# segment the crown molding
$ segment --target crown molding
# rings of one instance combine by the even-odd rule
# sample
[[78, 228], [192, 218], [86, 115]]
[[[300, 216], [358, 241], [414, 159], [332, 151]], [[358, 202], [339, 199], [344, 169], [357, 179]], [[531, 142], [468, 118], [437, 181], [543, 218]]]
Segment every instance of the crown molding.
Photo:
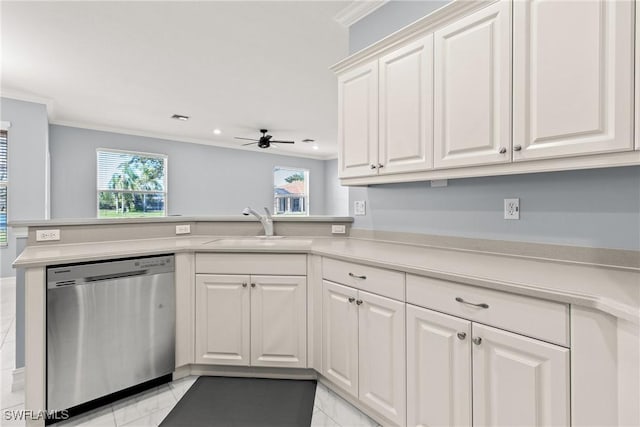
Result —
[[334, 20], [344, 27], [348, 28], [352, 25], [373, 12], [388, 2], [390, 0], [357, 0], [352, 2], [334, 16]]
[[47, 115], [51, 120], [53, 113], [54, 100], [50, 98], [44, 97], [31, 93], [23, 91], [12, 89], [2, 88], [0, 91], [0, 98], [7, 98], [21, 101], [34, 103], [41, 104], [45, 105], [47, 110]]
[[[62, 126], [90, 130], [113, 133], [132, 136], [136, 136], [164, 140], [170, 142], [190, 143], [228, 149], [238, 150], [250, 153], [255, 153], [257, 152], [245, 149], [233, 144], [213, 141], [204, 139], [194, 138], [189, 138], [166, 134], [144, 131], [85, 123], [81, 122], [57, 120], [51, 120], [50, 125]], [[314, 160], [326, 160], [325, 156], [316, 156], [278, 151], [276, 152], [262, 152], [259, 154], [313, 159]]]

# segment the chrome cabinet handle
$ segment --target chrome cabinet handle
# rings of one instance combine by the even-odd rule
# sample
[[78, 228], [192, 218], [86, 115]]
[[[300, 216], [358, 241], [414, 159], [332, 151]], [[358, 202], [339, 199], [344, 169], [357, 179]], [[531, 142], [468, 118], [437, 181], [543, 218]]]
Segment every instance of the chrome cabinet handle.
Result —
[[355, 298], [353, 297], [349, 297], [348, 299], [349, 303], [353, 303], [355, 300]]
[[348, 273], [350, 277], [354, 278], [361, 279], [365, 280], [367, 277], [363, 275], [356, 275], [350, 272]]
[[377, 168], [378, 167], [374, 164], [371, 164], [370, 166], [370, 170], [371, 168], [372, 170]]
[[475, 345], [480, 345], [482, 341], [482, 338], [480, 337], [475, 337], [477, 338], [473, 338], [472, 340]]
[[248, 284], [245, 282], [243, 284], [242, 282], [242, 287], [245, 288], [246, 288]]
[[384, 165], [380, 163], [378, 163], [377, 168], [380, 169], [384, 167]]
[[251, 283], [251, 287], [254, 288], [256, 287], [256, 284], [255, 283]]
[[514, 151], [521, 151], [522, 148], [521, 145], [515, 145], [513, 148]]
[[458, 331], [457, 336], [460, 340], [464, 340], [466, 337], [466, 333], [464, 332], [459, 332]]
[[358, 299], [356, 302], [356, 303], [358, 306], [362, 304], [363, 302], [362, 300]]
[[500, 154], [505, 154], [507, 151], [508, 150], [504, 147], [501, 147], [499, 151]]
[[490, 308], [489, 307], [489, 305], [485, 303], [473, 303], [466, 301], [462, 298], [461, 297], [457, 297], [454, 299], [458, 302], [476, 307], [486, 309]]

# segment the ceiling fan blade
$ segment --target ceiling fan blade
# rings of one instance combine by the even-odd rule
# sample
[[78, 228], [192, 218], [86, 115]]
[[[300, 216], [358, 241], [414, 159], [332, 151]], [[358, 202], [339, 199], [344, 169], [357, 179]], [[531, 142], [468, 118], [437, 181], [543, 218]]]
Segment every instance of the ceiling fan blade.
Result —
[[250, 143], [242, 144], [242, 146], [246, 146], [250, 145], [257, 144], [257, 142], [252, 142]]
[[257, 142], [258, 140], [251, 138], [233, 137], [236, 139], [245, 140], [255, 141]]
[[282, 143], [293, 144], [296, 142], [294, 141], [286, 141], [274, 140], [269, 141], [272, 143]]

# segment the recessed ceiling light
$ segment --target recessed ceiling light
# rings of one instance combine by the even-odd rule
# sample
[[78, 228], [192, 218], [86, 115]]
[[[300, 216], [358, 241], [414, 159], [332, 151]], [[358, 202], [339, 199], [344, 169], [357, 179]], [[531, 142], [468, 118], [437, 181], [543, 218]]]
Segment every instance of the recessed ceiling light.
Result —
[[175, 114], [170, 117], [173, 119], [180, 120], [182, 121], [187, 121], [191, 117], [184, 115]]
[[216, 128], [216, 129], [213, 130], [213, 133], [216, 135], [220, 135], [222, 133], [221, 130]]

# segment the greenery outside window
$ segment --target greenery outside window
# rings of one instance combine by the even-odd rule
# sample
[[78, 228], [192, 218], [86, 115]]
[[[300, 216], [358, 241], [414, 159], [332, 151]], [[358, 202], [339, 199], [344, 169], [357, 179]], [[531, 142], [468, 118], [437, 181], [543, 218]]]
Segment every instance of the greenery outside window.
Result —
[[0, 130], [0, 247], [6, 247], [8, 244], [8, 238], [7, 234], [8, 230], [7, 225], [7, 197], [8, 177], [7, 170], [8, 158], [7, 154], [8, 136], [6, 130]]
[[167, 156], [159, 154], [153, 154], [111, 150], [105, 149], [97, 149], [97, 204], [98, 218], [158, 217], [166, 215], [167, 195]]
[[283, 167], [274, 167], [274, 206], [273, 210], [275, 215], [309, 215], [309, 170]]

